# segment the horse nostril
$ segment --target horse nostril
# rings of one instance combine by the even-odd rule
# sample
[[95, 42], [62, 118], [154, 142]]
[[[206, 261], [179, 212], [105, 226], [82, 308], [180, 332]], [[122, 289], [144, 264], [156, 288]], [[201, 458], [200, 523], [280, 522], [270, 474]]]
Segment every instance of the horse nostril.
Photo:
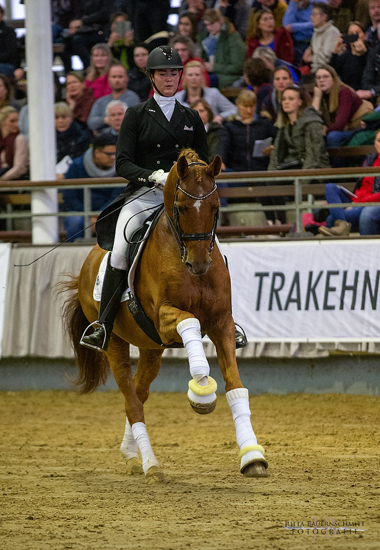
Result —
[[192, 268], [192, 264], [190, 262], [186, 262], [185, 264], [187, 268], [191, 270]]

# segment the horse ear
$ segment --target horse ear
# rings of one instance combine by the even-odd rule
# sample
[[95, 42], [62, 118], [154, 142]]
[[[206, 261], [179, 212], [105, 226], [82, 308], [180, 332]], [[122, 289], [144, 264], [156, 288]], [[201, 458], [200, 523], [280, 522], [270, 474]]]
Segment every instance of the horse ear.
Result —
[[217, 154], [211, 164], [207, 167], [207, 172], [210, 176], [210, 177], [214, 178], [220, 174], [222, 165], [222, 158], [218, 155]]
[[182, 180], [186, 178], [188, 176], [189, 172], [187, 160], [185, 156], [180, 156], [177, 162], [177, 171], [179, 176]]

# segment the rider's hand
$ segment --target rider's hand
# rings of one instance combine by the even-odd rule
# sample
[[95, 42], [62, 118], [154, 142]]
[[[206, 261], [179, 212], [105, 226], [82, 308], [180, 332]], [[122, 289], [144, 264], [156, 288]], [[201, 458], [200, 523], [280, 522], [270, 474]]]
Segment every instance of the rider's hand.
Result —
[[165, 173], [164, 170], [160, 169], [152, 173], [149, 177], [149, 181], [154, 183], [163, 188], [168, 176], [168, 173]]

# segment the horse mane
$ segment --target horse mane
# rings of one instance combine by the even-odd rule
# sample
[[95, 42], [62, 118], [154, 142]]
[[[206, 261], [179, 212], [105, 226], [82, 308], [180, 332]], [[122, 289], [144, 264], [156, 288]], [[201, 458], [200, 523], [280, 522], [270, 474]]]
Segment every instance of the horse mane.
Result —
[[199, 157], [197, 153], [192, 149], [190, 148], [185, 148], [180, 151], [178, 158], [178, 159], [183, 156], [185, 156], [188, 162], [195, 162], [199, 161]]

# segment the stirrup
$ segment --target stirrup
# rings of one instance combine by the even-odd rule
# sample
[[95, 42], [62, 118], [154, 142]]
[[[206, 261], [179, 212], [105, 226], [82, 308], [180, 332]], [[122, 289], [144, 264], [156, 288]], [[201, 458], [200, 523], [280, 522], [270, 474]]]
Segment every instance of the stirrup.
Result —
[[[107, 338], [107, 332], [104, 323], [102, 323], [97, 320], [96, 320], [86, 327], [86, 328], [82, 335], [79, 343], [85, 347], [99, 351], [104, 351], [104, 346], [106, 342]], [[99, 347], [88, 343], [82, 340], [86, 336], [87, 330], [91, 327], [95, 325], [99, 325], [98, 326], [103, 328], [105, 334], [103, 342], [102, 347]]]
[[248, 342], [247, 339], [246, 335], [244, 330], [239, 324], [235, 323], [235, 335], [236, 349], [242, 348], [246, 346]]

